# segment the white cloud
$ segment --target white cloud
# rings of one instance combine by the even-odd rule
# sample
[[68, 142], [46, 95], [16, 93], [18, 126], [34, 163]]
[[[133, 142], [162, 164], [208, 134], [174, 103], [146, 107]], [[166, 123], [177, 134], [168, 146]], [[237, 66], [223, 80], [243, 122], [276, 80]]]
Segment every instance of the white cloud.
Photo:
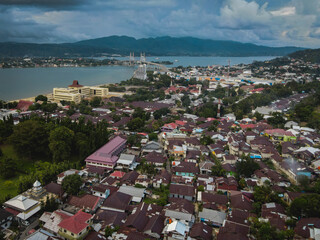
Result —
[[295, 15], [296, 13], [296, 8], [294, 7], [285, 7], [278, 10], [269, 12], [273, 15], [276, 16], [288, 16]]

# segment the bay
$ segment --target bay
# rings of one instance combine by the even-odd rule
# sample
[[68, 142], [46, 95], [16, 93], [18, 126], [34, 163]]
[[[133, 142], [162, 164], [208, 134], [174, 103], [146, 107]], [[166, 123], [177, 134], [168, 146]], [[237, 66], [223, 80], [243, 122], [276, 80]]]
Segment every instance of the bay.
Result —
[[104, 66], [100, 67], [79, 67], [45, 68], [26, 68], [4, 69], [0, 69], [0, 100], [13, 100], [31, 97], [52, 92], [54, 87], [66, 87], [71, 84], [73, 80], [78, 80], [81, 85], [91, 86], [112, 83], [117, 83], [131, 78], [135, 69], [134, 67], [118, 66]]
[[[13, 100], [31, 97], [41, 94], [51, 93], [54, 87], [66, 87], [71, 84], [73, 80], [78, 80], [80, 84], [91, 86], [112, 83], [117, 83], [131, 78], [136, 67], [122, 66], [103, 66], [101, 67], [74, 67], [52, 68], [26, 68], [4, 69], [0, 69], [0, 99], [5, 100]], [[173, 62], [173, 65], [168, 65], [168, 67], [185, 66], [197, 66], [220, 65], [228, 65], [228, 60], [230, 60], [230, 64], [233, 65], [242, 63], [245, 64], [249, 64], [255, 61], [261, 61], [273, 59], [274, 57], [267, 56], [249, 57], [200, 57], [178, 56], [160, 56], [148, 57], [148, 55], [146, 61], [168, 61]], [[115, 57], [116, 59], [123, 60], [129, 60], [129, 57]]]

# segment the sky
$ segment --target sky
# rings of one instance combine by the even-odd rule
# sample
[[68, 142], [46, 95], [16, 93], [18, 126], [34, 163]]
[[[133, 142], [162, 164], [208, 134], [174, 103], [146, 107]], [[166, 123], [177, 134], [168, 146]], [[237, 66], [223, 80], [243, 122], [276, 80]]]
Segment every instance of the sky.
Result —
[[222, 40], [232, 40], [270, 46], [294, 46], [314, 48], [320, 48], [320, 0], [176, 0], [0, 0], [0, 41], [48, 43], [74, 42], [82, 40], [115, 35], [124, 35], [139, 38], [143, 38], [164, 36], [181, 37], [189, 36], [207, 39]]

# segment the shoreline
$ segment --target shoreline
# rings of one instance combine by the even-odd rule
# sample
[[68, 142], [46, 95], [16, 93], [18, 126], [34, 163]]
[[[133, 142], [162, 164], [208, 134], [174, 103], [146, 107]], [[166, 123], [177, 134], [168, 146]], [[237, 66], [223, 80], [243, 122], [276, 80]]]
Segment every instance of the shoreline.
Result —
[[[35, 102], [35, 98], [40, 95], [41, 95], [45, 96], [49, 98], [50, 94], [52, 97], [53, 93], [54, 92], [49, 92], [51, 93], [45, 93], [39, 94], [36, 96], [29, 97], [23, 98], [13, 100], [9, 100], [6, 102], [19, 102], [20, 100], [25, 101], [30, 101]], [[93, 85], [89, 87], [92, 87], [108, 86], [111, 84], [115, 84], [113, 83], [106, 83], [108, 84], [98, 85]]]

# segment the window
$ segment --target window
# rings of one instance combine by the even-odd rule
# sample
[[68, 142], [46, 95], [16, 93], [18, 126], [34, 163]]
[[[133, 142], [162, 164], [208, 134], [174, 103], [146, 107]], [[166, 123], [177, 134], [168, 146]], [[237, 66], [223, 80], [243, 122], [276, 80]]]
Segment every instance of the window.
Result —
[[64, 230], [65, 233], [68, 231]]
[[73, 235], [75, 234], [71, 233], [72, 236], [75, 236]]

